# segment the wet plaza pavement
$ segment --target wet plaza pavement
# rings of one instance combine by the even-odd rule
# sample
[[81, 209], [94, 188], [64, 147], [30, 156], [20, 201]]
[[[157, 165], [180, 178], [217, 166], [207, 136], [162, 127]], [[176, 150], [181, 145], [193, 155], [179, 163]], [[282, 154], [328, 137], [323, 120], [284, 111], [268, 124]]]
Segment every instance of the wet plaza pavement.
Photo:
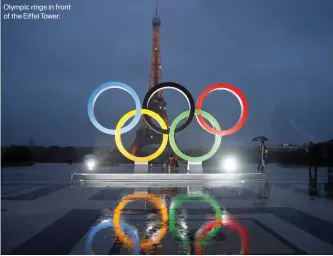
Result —
[[[90, 229], [97, 223], [111, 215], [121, 198], [129, 194], [143, 192], [163, 194], [169, 209], [171, 200], [176, 196], [199, 190], [212, 196], [222, 207], [226, 216], [231, 216], [247, 230], [249, 254], [333, 254], [333, 200], [328, 196], [327, 169], [319, 169], [316, 187], [319, 193], [309, 196], [308, 174], [306, 168], [281, 167], [273, 164], [267, 167], [267, 199], [263, 198], [260, 182], [255, 182], [205, 187], [162, 188], [154, 187], [141, 188], [131, 187], [84, 187], [71, 185], [70, 178], [72, 173], [84, 170], [84, 166], [80, 164], [69, 165], [63, 164], [38, 164], [30, 167], [5, 168], [2, 183], [2, 231], [1, 242], [2, 253], [11, 254], [84, 254], [85, 242]], [[193, 202], [184, 204], [183, 209], [185, 217], [178, 220], [184, 222], [190, 234], [194, 234], [205, 223], [214, 217], [214, 211], [208, 203]], [[215, 239], [202, 249], [204, 254], [239, 254], [242, 242], [236, 232], [225, 227], [223, 227]], [[137, 229], [140, 235], [147, 229], [147, 216], [154, 214], [159, 218], [143, 201], [136, 201], [126, 205], [123, 217], [124, 221]], [[99, 232], [92, 243], [92, 248], [95, 254], [130, 254], [133, 253], [120, 244], [114, 242], [114, 231], [110, 229]], [[175, 239], [169, 230], [156, 250], [157, 254], [180, 254], [183, 244]], [[104, 168], [103, 172], [124, 173], [132, 173], [134, 165], [125, 164], [118, 167]], [[255, 165], [243, 165], [240, 171], [247, 173], [255, 172]], [[211, 168], [205, 168], [204, 172], [212, 172]]]

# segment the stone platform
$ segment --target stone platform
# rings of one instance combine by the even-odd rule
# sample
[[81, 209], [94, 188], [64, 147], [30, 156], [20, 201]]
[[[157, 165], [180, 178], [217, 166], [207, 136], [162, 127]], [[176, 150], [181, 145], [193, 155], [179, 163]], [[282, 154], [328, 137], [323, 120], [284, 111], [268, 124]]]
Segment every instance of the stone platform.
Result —
[[[81, 164], [39, 164], [35, 166], [3, 169], [2, 196], [1, 244], [2, 254], [84, 254], [85, 239], [91, 227], [102, 219], [109, 217], [121, 198], [128, 194], [142, 191], [143, 186], [111, 186], [107, 187], [73, 185], [70, 179], [74, 173], [85, 173], [91, 175]], [[325, 169], [319, 170], [316, 187], [319, 192], [315, 195], [309, 195], [307, 170], [303, 168], [285, 168], [269, 164], [266, 174], [268, 181], [268, 200], [262, 197], [260, 182], [249, 182], [244, 178], [244, 182], [237, 183], [227, 182], [210, 186], [203, 184], [185, 184], [171, 189], [170, 184], [157, 186], [147, 186], [146, 190], [150, 193], [164, 194], [168, 203], [176, 195], [195, 191], [199, 188], [205, 193], [212, 195], [230, 215], [236, 218], [238, 222], [246, 228], [249, 238], [249, 254], [333, 254], [333, 200], [327, 197], [327, 173]], [[240, 240], [236, 233], [230, 230], [223, 229], [209, 247], [204, 250], [204, 254], [237, 254], [240, 250]], [[187, 214], [184, 221], [192, 234], [203, 224], [213, 218], [214, 214], [209, 204], [199, 203], [186, 203], [183, 209]], [[147, 216], [151, 212], [144, 202], [136, 201], [127, 205], [123, 220], [136, 227], [140, 235], [147, 227]], [[114, 234], [112, 229], [98, 233], [93, 243], [94, 254], [131, 254], [127, 249], [114, 242]], [[179, 254], [181, 245], [174, 239], [169, 231], [158, 249], [158, 254]], [[108, 168], [102, 168], [98, 172], [123, 175], [133, 173], [134, 164]], [[245, 177], [250, 177], [255, 170], [255, 165], [243, 165], [239, 171]], [[204, 168], [204, 173], [211, 174], [215, 172], [214, 167]], [[160, 172], [158, 167], [151, 168], [153, 174]]]

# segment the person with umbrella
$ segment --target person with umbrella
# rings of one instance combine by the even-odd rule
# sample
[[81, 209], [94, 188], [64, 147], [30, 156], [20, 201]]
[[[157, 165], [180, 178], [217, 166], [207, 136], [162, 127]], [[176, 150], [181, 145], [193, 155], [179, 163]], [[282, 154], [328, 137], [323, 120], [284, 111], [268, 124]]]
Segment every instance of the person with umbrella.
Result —
[[261, 144], [259, 149], [260, 157], [259, 163], [257, 169], [258, 172], [263, 172], [265, 167], [267, 164], [268, 154], [268, 150], [263, 140], [262, 142], [261, 140]]
[[317, 173], [319, 153], [318, 150], [319, 152], [318, 146], [317, 146], [312, 142], [314, 141], [310, 141], [308, 147], [307, 146], [308, 160], [308, 169], [309, 177], [312, 178], [312, 168], [314, 172], [315, 178], [316, 180], [317, 174]]
[[252, 141], [260, 141], [259, 154], [259, 162], [257, 168], [257, 172], [263, 172], [266, 165], [267, 165], [268, 155], [268, 150], [264, 142], [269, 140], [266, 137], [262, 136], [257, 136], [259, 137], [255, 137]]

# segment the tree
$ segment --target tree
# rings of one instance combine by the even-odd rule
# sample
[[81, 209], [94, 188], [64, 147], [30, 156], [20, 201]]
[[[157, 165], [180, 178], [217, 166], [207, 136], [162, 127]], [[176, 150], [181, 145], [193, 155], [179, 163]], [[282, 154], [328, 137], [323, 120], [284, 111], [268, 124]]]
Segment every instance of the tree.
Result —
[[63, 153], [62, 155], [64, 155], [65, 161], [69, 162], [67, 163], [72, 163], [78, 160], [77, 157], [78, 159], [77, 153], [74, 147], [69, 146], [62, 149]]
[[11, 147], [7, 148], [3, 156], [5, 165], [6, 164], [32, 164], [34, 161], [33, 156], [31, 152], [28, 147], [22, 146], [9, 146]]

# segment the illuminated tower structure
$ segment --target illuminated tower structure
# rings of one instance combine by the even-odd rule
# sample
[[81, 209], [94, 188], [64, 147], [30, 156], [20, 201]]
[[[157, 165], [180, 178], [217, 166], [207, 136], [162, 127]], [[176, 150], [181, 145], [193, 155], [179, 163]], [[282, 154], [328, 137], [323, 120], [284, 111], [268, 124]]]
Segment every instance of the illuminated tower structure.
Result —
[[[162, 73], [161, 66], [160, 43], [160, 39], [159, 30], [161, 24], [161, 20], [158, 16], [157, 6], [156, 4], [156, 9], [155, 16], [152, 21], [153, 30], [152, 51], [151, 65], [150, 78], [149, 89], [162, 82], [161, 81], [161, 77]], [[132, 145], [130, 150], [132, 154], [136, 155], [145, 147], [149, 145], [156, 144], [160, 145], [162, 140], [162, 135], [157, 133], [151, 129], [150, 129], [144, 119], [142, 119], [142, 123], [140, 129], [136, 133], [136, 137]], [[163, 91], [159, 91], [152, 97], [147, 108], [159, 114], [163, 118], [168, 126], [168, 119], [166, 111], [166, 103], [163, 95]]]

